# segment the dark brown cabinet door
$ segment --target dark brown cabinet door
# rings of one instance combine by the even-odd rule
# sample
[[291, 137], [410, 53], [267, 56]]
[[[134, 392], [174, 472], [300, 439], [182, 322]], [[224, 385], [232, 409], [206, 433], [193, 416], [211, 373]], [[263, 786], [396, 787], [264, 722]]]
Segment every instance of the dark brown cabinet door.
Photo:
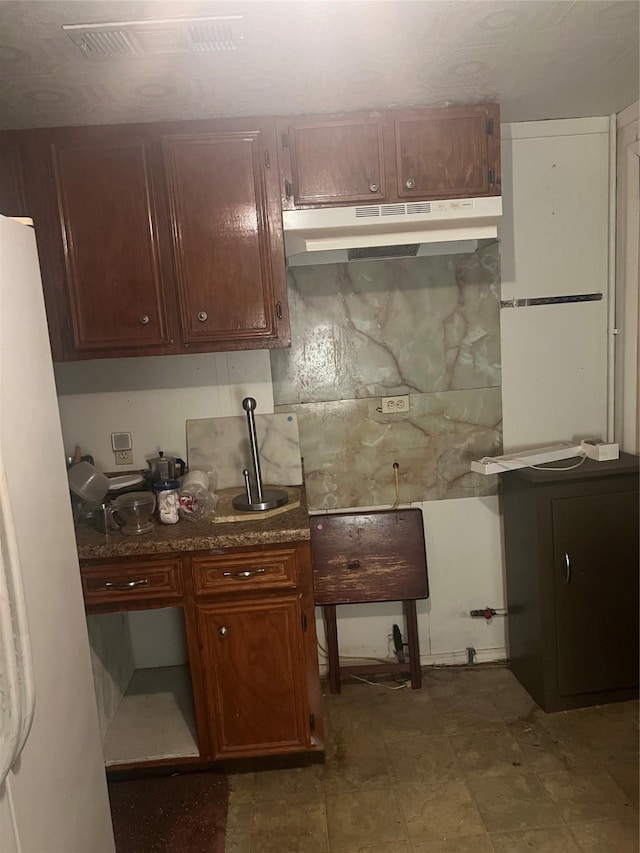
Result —
[[198, 605], [198, 622], [202, 648], [206, 699], [214, 758], [252, 756], [297, 752], [308, 749], [310, 745], [310, 725], [306, 695], [304, 653], [301, 622], [302, 618], [299, 596], [292, 595], [265, 600], [254, 600]]
[[264, 129], [213, 129], [209, 131], [163, 136], [162, 145], [167, 186], [182, 340], [185, 345], [224, 344], [226, 349], [253, 346], [285, 345], [289, 342], [285, 274], [276, 168], [269, 166], [275, 140], [271, 129], [271, 150], [267, 146]]
[[552, 501], [558, 678], [559, 694], [569, 695], [631, 687], [638, 684], [638, 645], [637, 619], [638, 597], [638, 518], [639, 504], [637, 492], [627, 491], [603, 495], [594, 494]]
[[31, 216], [28, 208], [25, 190], [25, 181], [23, 159], [18, 135], [10, 132], [0, 134], [0, 214], [7, 216]]
[[51, 148], [52, 167], [56, 191], [70, 309], [74, 351], [107, 354], [110, 348], [135, 350], [169, 343], [158, 245], [157, 222], [149, 143], [143, 135], [135, 133], [75, 129], [53, 141]]
[[355, 116], [346, 118], [329, 118], [300, 122], [290, 121], [281, 124], [281, 134], [284, 189], [283, 203], [285, 207], [345, 204], [359, 202], [375, 203], [385, 198], [384, 147], [383, 123], [380, 116], [364, 117]]
[[455, 108], [427, 110], [403, 111], [389, 117], [392, 122], [395, 142], [395, 160], [396, 190], [399, 200], [416, 199], [470, 197], [500, 194], [499, 126], [499, 108], [495, 105], [479, 107]]

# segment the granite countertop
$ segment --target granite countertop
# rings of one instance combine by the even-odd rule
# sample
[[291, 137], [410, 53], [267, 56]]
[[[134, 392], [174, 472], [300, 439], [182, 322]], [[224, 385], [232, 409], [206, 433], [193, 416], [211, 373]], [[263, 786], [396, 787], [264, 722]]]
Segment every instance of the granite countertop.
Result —
[[128, 536], [116, 531], [105, 534], [99, 532], [89, 523], [77, 524], [75, 530], [79, 560], [205, 550], [291, 542], [310, 539], [310, 535], [307, 505], [304, 487], [295, 487], [300, 497], [300, 504], [267, 518], [258, 513], [248, 514], [247, 520], [228, 522], [213, 521], [203, 522], [194, 522], [183, 520], [173, 526], [156, 522], [151, 532], [137, 536]]

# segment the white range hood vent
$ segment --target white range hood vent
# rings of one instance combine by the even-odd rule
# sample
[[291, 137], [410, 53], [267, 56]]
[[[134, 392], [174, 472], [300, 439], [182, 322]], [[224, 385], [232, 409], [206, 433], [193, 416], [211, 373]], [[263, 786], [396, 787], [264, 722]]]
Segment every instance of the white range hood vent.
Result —
[[497, 240], [497, 226], [502, 213], [502, 197], [447, 200], [306, 210], [284, 211], [283, 216], [285, 250], [290, 266], [323, 263], [334, 263], [366, 259], [466, 253], [476, 251], [478, 247]]
[[196, 54], [237, 50], [244, 37], [242, 16], [217, 16], [192, 18], [130, 21], [90, 24], [63, 25], [63, 29], [85, 56], [92, 59], [104, 59], [121, 57], [172, 54]]

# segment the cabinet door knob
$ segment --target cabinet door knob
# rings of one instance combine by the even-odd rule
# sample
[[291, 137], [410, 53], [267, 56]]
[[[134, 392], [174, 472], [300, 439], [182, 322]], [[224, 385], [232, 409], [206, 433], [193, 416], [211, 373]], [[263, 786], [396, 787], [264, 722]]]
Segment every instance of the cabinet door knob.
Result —
[[379, 188], [378, 184], [374, 182], [373, 182], [369, 184], [369, 188], [370, 192], [374, 193], [378, 192]]
[[412, 178], [408, 178], [405, 182], [405, 187], [410, 190], [414, 189], [416, 184], [415, 180]]
[[139, 316], [139, 322], [141, 325], [145, 325], [149, 323], [150, 319], [149, 315], [143, 314]]
[[228, 630], [226, 626], [223, 626], [218, 629], [218, 633], [220, 637], [226, 637], [228, 633]]
[[208, 315], [206, 311], [199, 311], [197, 314], [197, 318], [199, 322], [204, 322], [208, 319]]

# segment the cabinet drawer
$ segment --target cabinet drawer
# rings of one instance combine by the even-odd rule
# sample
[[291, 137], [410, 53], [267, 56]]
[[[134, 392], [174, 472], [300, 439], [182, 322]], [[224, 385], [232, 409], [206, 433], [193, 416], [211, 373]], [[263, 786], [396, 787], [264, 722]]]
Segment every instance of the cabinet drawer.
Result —
[[298, 584], [298, 568], [295, 549], [279, 551], [231, 555], [227, 557], [197, 557], [193, 559], [195, 591], [197, 595], [204, 595], [214, 592], [228, 592], [276, 589], [295, 589]]
[[148, 598], [168, 600], [181, 598], [183, 593], [180, 560], [175, 559], [162, 562], [141, 560], [131, 564], [116, 564], [96, 567], [86, 566], [81, 569], [81, 573], [85, 604], [93, 603], [116, 602]]

